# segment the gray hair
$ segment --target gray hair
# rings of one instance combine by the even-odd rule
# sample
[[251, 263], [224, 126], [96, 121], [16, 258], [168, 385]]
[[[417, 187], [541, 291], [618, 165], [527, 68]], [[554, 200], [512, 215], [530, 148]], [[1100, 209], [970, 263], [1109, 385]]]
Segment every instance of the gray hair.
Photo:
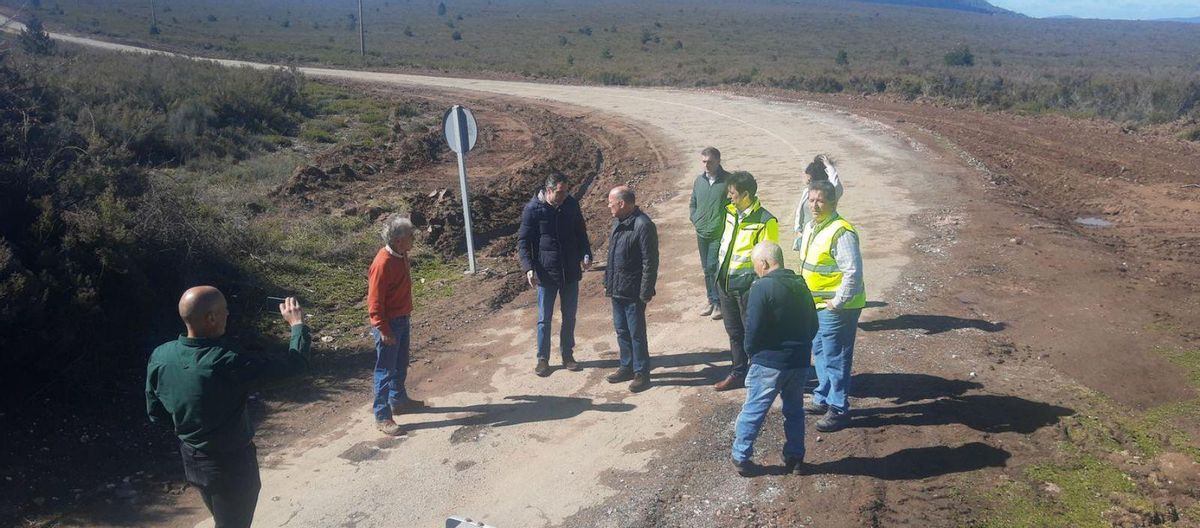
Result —
[[636, 205], [636, 195], [634, 191], [627, 186], [624, 185], [613, 188], [610, 192], [614, 197], [630, 205]]
[[385, 245], [390, 245], [391, 241], [413, 235], [415, 229], [413, 223], [409, 217], [397, 213], [388, 217], [381, 231], [381, 236]]
[[834, 185], [827, 180], [813, 180], [809, 186], [809, 193], [818, 192], [822, 193], [825, 201], [834, 204], [838, 203], [838, 199]]
[[781, 246], [769, 240], [765, 240], [758, 243], [752, 251], [752, 259], [761, 260], [765, 260], [780, 268], [784, 268], [784, 255]]

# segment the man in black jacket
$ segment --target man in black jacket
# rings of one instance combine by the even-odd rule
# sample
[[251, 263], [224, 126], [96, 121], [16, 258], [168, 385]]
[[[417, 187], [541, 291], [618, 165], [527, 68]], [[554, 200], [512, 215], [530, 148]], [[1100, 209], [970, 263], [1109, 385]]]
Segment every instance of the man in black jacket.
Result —
[[620, 355], [620, 368], [605, 378], [609, 383], [616, 383], [633, 380], [629, 387], [633, 393], [650, 388], [650, 366], [646, 328], [646, 307], [655, 294], [659, 256], [657, 231], [654, 223], [636, 204], [635, 193], [627, 187], [620, 186], [611, 190], [607, 198], [608, 207], [614, 218], [610, 231], [608, 259], [604, 277], [605, 293], [612, 299], [613, 317]]
[[560, 345], [564, 369], [579, 371], [580, 367], [573, 357], [575, 325], [580, 281], [582, 277], [581, 265], [589, 268], [593, 258], [584, 220], [577, 200], [568, 194], [565, 175], [556, 172], [547, 177], [543, 189], [525, 206], [518, 234], [518, 251], [522, 267], [530, 286], [536, 288], [538, 293], [537, 350], [536, 374], [543, 377], [550, 375], [550, 332], [555, 298], [561, 296], [562, 322], [560, 332]]
[[812, 340], [817, 330], [816, 312], [812, 296], [803, 278], [784, 267], [783, 252], [779, 245], [768, 240], [755, 245], [751, 255], [755, 273], [759, 278], [750, 289], [746, 303], [746, 331], [744, 345], [751, 362], [745, 381], [747, 390], [745, 402], [735, 422], [735, 437], [732, 449], [732, 461], [741, 476], [749, 476], [754, 470], [752, 459], [754, 442], [760, 431], [767, 413], [777, 396], [781, 396], [785, 438], [783, 462], [790, 473], [802, 464], [805, 452], [804, 442], [805, 414], [803, 406], [803, 392], [811, 357]]

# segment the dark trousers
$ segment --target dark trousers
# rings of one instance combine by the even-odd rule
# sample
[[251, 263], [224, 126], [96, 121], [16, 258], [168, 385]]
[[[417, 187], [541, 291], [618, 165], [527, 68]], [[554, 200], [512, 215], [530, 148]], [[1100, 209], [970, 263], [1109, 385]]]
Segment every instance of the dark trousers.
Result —
[[648, 340], [646, 330], [646, 304], [638, 300], [618, 299], [613, 297], [612, 302], [614, 327], [617, 335], [620, 361], [620, 367], [638, 373], [649, 373], [650, 365], [648, 350]]
[[181, 452], [187, 481], [197, 487], [206, 506], [213, 516], [216, 528], [247, 528], [251, 526], [261, 485], [255, 445], [249, 444], [245, 449], [224, 453], [206, 453], [181, 443]]
[[717, 279], [719, 260], [718, 256], [720, 243], [720, 237], [711, 239], [700, 237], [698, 234], [697, 238], [700, 261], [705, 280], [706, 294], [709, 303], [715, 305], [720, 302], [718, 292], [717, 283]]
[[728, 292], [722, 287], [718, 288], [724, 326], [729, 337], [731, 357], [732, 362], [730, 375], [745, 378], [748, 368], [748, 359], [744, 348], [745, 330], [745, 309], [747, 297], [746, 292]]

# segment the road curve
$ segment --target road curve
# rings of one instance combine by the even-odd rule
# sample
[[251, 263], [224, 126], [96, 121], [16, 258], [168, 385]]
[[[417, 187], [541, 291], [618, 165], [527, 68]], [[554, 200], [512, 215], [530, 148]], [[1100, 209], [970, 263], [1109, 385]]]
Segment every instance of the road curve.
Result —
[[[398, 442], [378, 437], [366, 405], [339, 430], [314, 442], [318, 447], [283, 449], [266, 459], [256, 526], [440, 526], [448, 515], [471, 515], [503, 528], [550, 526], [621, 491], [605, 478], [609, 471], [653, 472], [654, 443], [675, 437], [686, 396], [705, 387], [661, 386], [636, 396], [602, 382], [599, 369], [576, 375], [562, 371], [545, 380], [531, 375], [533, 312], [528, 308], [503, 309], [457, 345], [464, 351], [484, 350], [503, 357], [497, 370], [476, 373], [479, 384], [431, 401], [437, 412], [405, 417], [410, 436]], [[648, 212], [659, 222], [663, 248], [660, 295], [651, 306], [648, 331], [659, 371], [695, 372], [697, 366], [688, 355], [719, 356], [728, 343], [721, 324], [694, 317], [702, 289], [693, 233], [687, 220], [688, 195], [701, 148], [711, 145], [722, 149], [726, 168], [751, 171], [758, 179], [762, 203], [781, 219], [781, 235], [787, 243], [803, 167], [816, 153], [829, 153], [837, 160], [847, 186], [841, 209], [861, 230], [869, 297], [886, 302], [908, 260], [905, 252], [913, 237], [907, 221], [922, 207], [908, 190], [932, 184], [925, 156], [887, 126], [812, 104], [763, 100], [706, 91], [617, 87], [574, 86], [451, 78], [304, 67], [299, 70], [312, 77], [493, 94], [556, 102], [604, 112], [656, 132], [670, 143], [658, 146], [682, 171], [654, 176], [672, 180], [678, 193]], [[614, 356], [607, 306], [581, 306], [579, 348], [581, 359]], [[88, 46], [137, 53], [160, 52], [54, 33], [55, 38]], [[276, 66], [242, 61], [215, 60], [223, 65], [257, 68]]]

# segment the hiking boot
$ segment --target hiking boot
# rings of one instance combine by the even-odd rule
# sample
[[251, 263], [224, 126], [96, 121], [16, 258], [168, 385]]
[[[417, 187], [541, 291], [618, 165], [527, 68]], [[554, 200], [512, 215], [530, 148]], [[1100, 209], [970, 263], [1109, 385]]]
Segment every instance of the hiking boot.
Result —
[[410, 399], [391, 403], [390, 406], [393, 415], [403, 414], [409, 412], [417, 411], [426, 407], [425, 401]]
[[717, 391], [725, 391], [743, 388], [745, 387], [744, 381], [744, 377], [738, 376], [734, 374], [730, 374], [728, 377], [714, 385], [714, 389]]
[[631, 369], [623, 368], [619, 368], [619, 369], [605, 377], [606, 381], [610, 383], [618, 383], [634, 379], [634, 374]]
[[377, 430], [389, 436], [401, 436], [405, 435], [405, 432], [394, 420], [390, 419], [377, 420], [376, 425]]
[[750, 459], [742, 462], [733, 461], [733, 464], [738, 474], [743, 477], [750, 477], [754, 475], [758, 467]]
[[723, 318], [721, 309], [719, 305], [713, 305], [713, 309], [711, 315], [711, 320], [720, 320]]
[[806, 474], [806, 467], [801, 458], [786, 456], [788, 455], [782, 455], [782, 461], [787, 474]]
[[712, 315], [716, 307], [715, 304], [709, 303], [700, 311], [699, 316], [706, 317]]
[[582, 367], [578, 364], [572, 356], [564, 356], [562, 364], [565, 369], [574, 372], [578, 372], [582, 370]]
[[643, 391], [650, 388], [651, 384], [649, 374], [644, 372], [639, 372], [634, 375], [633, 380], [629, 387], [630, 391], [635, 393]]
[[538, 359], [537, 363], [535, 367], [534, 371], [537, 376], [544, 377], [549, 376], [551, 372], [549, 365], [548, 360], [544, 359]]
[[804, 406], [804, 410], [806, 414], [813, 415], [822, 415], [828, 412], [829, 408], [828, 405], [823, 403], [819, 404], [811, 402]]
[[844, 413], [838, 413], [830, 408], [822, 418], [815, 423], [815, 427], [818, 431], [828, 433], [840, 430], [848, 426], [850, 420], [848, 414]]

